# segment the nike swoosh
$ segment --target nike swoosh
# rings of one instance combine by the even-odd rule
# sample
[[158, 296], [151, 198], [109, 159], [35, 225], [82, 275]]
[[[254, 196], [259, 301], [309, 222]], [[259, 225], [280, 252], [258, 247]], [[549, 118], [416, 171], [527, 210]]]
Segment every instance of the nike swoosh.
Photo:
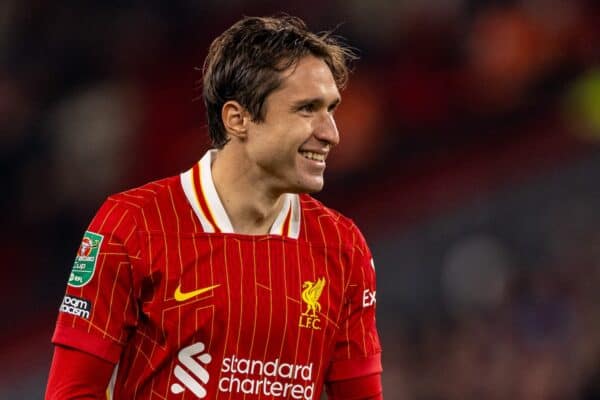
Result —
[[220, 284], [219, 284], [207, 287], [188, 292], [185, 292], [185, 293], [181, 291], [181, 285], [179, 285], [176, 289], [174, 293], [174, 297], [176, 301], [181, 302], [185, 301], [194, 297], [212, 290], [220, 286]]

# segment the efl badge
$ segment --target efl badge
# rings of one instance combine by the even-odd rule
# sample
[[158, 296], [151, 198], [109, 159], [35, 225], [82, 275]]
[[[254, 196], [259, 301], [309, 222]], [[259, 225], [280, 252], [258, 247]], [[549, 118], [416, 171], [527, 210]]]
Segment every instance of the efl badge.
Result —
[[300, 315], [299, 327], [317, 329], [315, 330], [320, 330], [320, 320], [317, 314], [321, 310], [321, 306], [318, 300], [319, 300], [325, 285], [325, 280], [323, 276], [315, 282], [305, 281], [303, 284], [303, 288], [301, 296], [302, 300], [305, 302], [307, 307], [305, 312]]
[[71, 287], [81, 287], [87, 284], [91, 279], [93, 277], [98, 255], [99, 249], [103, 239], [103, 235], [102, 235], [88, 231], [86, 231], [83, 238], [75, 259], [68, 283]]

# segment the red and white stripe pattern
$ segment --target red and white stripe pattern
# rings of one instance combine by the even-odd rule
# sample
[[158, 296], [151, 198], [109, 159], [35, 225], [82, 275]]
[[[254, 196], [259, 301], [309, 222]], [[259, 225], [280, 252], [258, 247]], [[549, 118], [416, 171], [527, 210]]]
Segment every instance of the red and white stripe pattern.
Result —
[[[184, 400], [203, 395], [216, 400], [248, 400], [272, 398], [261, 394], [250, 395], [227, 384], [233, 378], [246, 379], [252, 374], [226, 373], [221, 368], [233, 358], [271, 362], [277, 360], [293, 365], [315, 367], [310, 379], [293, 381], [305, 388], [314, 384], [314, 398], [318, 400], [324, 382], [340, 381], [381, 372], [380, 347], [375, 321], [375, 274], [369, 249], [358, 228], [349, 220], [307, 195], [288, 195], [268, 235], [236, 235], [215, 190], [210, 173], [211, 152], [185, 174], [158, 181], [109, 197], [94, 218], [88, 229], [105, 237], [98, 254], [97, 271], [89, 283], [79, 288], [67, 286], [67, 295], [84, 299], [92, 304], [90, 319], [60, 312], [52, 342], [84, 351], [119, 365], [107, 392], [117, 399]], [[326, 285], [318, 301], [322, 308], [317, 313], [318, 325], [304, 323], [302, 316], [308, 308], [302, 294], [304, 283], [325, 279]], [[205, 344], [206, 354], [199, 364], [210, 376], [209, 380], [199, 367], [189, 368], [189, 356], [201, 351], [199, 342]], [[208, 287], [215, 288], [188, 300], [177, 300], [176, 293], [180, 290], [188, 293]]]

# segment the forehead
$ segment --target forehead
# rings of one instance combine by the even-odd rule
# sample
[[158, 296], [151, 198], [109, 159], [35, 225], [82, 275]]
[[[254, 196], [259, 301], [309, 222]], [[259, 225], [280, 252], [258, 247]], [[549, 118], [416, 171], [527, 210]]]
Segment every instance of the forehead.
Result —
[[287, 98], [294, 101], [304, 97], [317, 98], [321, 98], [327, 102], [339, 99], [340, 94], [332, 73], [329, 67], [323, 60], [313, 56], [306, 56], [286, 70], [282, 72], [282, 85], [272, 94]]

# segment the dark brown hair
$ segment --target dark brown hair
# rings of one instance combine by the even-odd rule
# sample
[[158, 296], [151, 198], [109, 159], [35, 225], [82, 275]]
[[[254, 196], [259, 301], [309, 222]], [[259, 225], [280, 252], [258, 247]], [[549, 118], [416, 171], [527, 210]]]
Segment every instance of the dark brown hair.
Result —
[[282, 82], [281, 72], [292, 66], [305, 56], [312, 55], [321, 59], [329, 66], [337, 86], [342, 89], [347, 82], [349, 70], [348, 63], [356, 58], [353, 51], [327, 32], [316, 34], [309, 31], [304, 21], [296, 17], [284, 15], [272, 17], [245, 17], [229, 28], [212, 42], [203, 67], [203, 96], [206, 107], [210, 138], [214, 147], [222, 148], [228, 141], [221, 115], [222, 108], [226, 101], [235, 100], [248, 110], [254, 122], [264, 122], [264, 103], [269, 94], [278, 88]]

